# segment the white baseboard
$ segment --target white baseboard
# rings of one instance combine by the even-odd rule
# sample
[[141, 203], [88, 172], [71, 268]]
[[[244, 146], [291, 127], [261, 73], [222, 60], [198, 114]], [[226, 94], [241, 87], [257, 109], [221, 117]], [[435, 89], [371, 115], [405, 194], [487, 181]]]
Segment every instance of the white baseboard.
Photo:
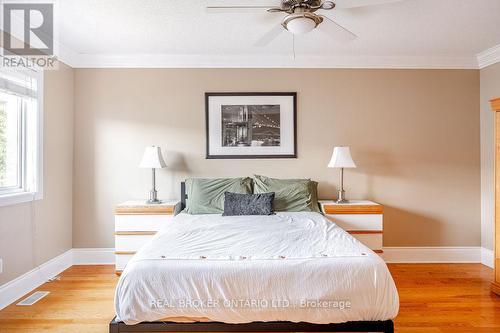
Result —
[[481, 263], [481, 247], [384, 247], [384, 252], [382, 256], [387, 263]]
[[[113, 248], [74, 248], [66, 252], [13, 280], [1, 286], [0, 287], [0, 310], [44, 283], [50, 278], [60, 273], [73, 265], [100, 265], [108, 264], [110, 265], [115, 263], [115, 256]], [[384, 252], [382, 256], [386, 262], [391, 263], [480, 263], [493, 268], [493, 251], [479, 247], [385, 247]]]
[[57, 275], [63, 271], [74, 265], [115, 264], [115, 256], [113, 248], [76, 248], [71, 249], [24, 274], [15, 279], [0, 286], [0, 310], [12, 303], [16, 300], [29, 293], [36, 288], [45, 283], [51, 278]]
[[73, 265], [94, 265], [115, 264], [115, 255], [114, 248], [72, 248], [73, 260]]
[[62, 254], [48, 261], [26, 273], [0, 286], [0, 310], [33, 290], [46, 282], [50, 279], [73, 265], [72, 250], [68, 250]]
[[487, 249], [483, 247], [481, 249], [481, 263], [491, 268], [494, 268], [494, 254], [493, 250]]

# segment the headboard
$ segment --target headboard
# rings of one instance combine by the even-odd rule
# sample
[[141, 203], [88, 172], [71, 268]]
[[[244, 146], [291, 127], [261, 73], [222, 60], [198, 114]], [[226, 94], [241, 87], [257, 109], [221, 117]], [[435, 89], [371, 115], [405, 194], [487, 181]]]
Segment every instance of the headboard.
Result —
[[181, 182], [181, 210], [185, 209], [186, 207], [186, 201], [187, 197], [186, 190], [185, 182]]

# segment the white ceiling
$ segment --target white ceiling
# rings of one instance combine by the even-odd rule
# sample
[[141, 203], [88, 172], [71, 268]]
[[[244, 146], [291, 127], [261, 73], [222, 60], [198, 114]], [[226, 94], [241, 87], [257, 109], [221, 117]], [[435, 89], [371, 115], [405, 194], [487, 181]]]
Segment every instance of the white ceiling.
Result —
[[[323, 13], [357, 34], [359, 39], [347, 44], [340, 44], [321, 31], [316, 31], [295, 37], [296, 58], [293, 60], [292, 35], [286, 32], [266, 47], [252, 46], [262, 35], [279, 23], [284, 13], [268, 13], [264, 10], [239, 13], [209, 13], [205, 10], [206, 0], [59, 0], [56, 16], [58, 23], [62, 59], [77, 67], [114, 67], [118, 66], [147, 67], [178, 65], [185, 67], [237, 66], [250, 67], [268, 66], [299, 67], [390, 67], [471, 68], [477, 66], [475, 55], [500, 43], [500, 0], [407, 0], [383, 5], [352, 9], [334, 9]], [[218, 3], [239, 4], [249, 4], [251, 0], [222, 0]], [[260, 0], [268, 3], [274, 1]]]

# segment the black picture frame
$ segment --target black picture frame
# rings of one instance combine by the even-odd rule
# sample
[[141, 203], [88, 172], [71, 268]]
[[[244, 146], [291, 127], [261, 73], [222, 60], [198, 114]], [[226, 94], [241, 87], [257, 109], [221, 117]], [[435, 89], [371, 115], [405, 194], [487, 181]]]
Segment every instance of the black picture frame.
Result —
[[[293, 158], [297, 158], [297, 92], [205, 92], [205, 111], [206, 133], [206, 159], [274, 159]], [[220, 97], [222, 96], [280, 96], [288, 96], [293, 98], [293, 154], [287, 154], [243, 155], [218, 155], [210, 154], [210, 125], [209, 116], [210, 112], [209, 105], [209, 101], [211, 97]]]

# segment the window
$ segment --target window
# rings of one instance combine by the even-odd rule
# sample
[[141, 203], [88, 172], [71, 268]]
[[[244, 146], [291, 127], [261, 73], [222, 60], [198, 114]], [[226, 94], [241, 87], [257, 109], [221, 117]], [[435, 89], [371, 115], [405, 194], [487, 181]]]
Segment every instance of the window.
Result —
[[0, 68], [0, 206], [38, 199], [42, 197], [42, 95], [42, 72], [36, 72], [32, 70], [10, 71]]

